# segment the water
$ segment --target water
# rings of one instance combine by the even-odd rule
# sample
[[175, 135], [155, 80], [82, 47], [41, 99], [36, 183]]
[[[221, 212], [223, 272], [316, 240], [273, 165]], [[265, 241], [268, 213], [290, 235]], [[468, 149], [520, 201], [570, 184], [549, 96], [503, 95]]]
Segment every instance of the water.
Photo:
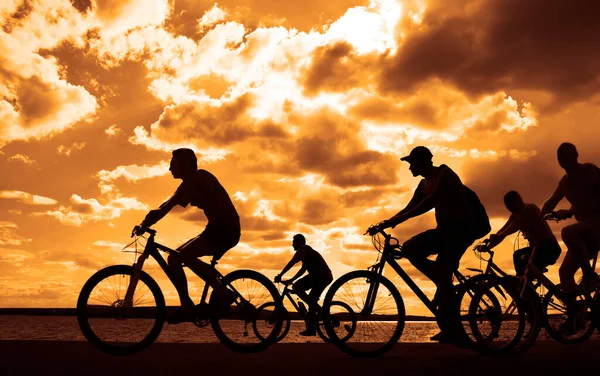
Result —
[[[0, 340], [41, 340], [64, 341], [85, 341], [78, 326], [76, 317], [68, 316], [0, 316]], [[157, 342], [178, 343], [219, 343], [210, 326], [199, 328], [190, 323], [184, 323], [177, 325], [171, 325], [165, 324]], [[430, 342], [429, 338], [438, 332], [438, 328], [436, 322], [407, 322], [400, 342]], [[303, 321], [293, 321], [289, 333], [282, 343], [319, 343], [323, 341], [318, 337], [302, 337], [297, 334], [305, 328]], [[547, 335], [543, 329], [538, 339], [548, 339]], [[593, 338], [598, 336], [594, 334]]]

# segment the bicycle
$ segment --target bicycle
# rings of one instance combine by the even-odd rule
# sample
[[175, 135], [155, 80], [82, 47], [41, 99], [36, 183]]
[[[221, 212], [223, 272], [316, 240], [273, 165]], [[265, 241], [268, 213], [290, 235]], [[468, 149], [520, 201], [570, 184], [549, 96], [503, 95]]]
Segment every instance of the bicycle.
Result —
[[[84, 337], [99, 350], [112, 355], [128, 355], [136, 353], [148, 347], [157, 339], [165, 322], [167, 310], [163, 293], [154, 279], [142, 269], [146, 260], [150, 257], [154, 258], [171, 282], [173, 281], [166, 261], [159, 252], [176, 253], [177, 251], [155, 242], [156, 230], [143, 226], [132, 244], [136, 245], [136, 261], [131, 265], [119, 265], [109, 266], [93, 274], [81, 289], [77, 304], [77, 320]], [[274, 343], [282, 325], [282, 320], [276, 320], [271, 327], [261, 328], [262, 338], [249, 338], [248, 324], [255, 330], [255, 322], [259, 319], [256, 307], [273, 301], [274, 317], [279, 317], [279, 310], [283, 308], [280, 302], [278, 291], [268, 278], [258, 272], [249, 270], [236, 270], [224, 276], [217, 271], [218, 278], [225, 287], [237, 296], [228, 312], [219, 309], [216, 294], [212, 294], [207, 304], [208, 289], [209, 285], [205, 284], [200, 302], [195, 308], [193, 324], [198, 327], [204, 327], [210, 324], [216, 336], [224, 345], [233, 350], [244, 353], [256, 352], [264, 349]], [[137, 244], [142, 237], [148, 240], [144, 249], [138, 257]], [[213, 257], [210, 264], [214, 269], [219, 261]], [[142, 236], [149, 233], [148, 238]]]
[[[449, 332], [456, 332], [456, 327], [448, 325], [448, 319], [441, 320], [439, 309], [423, 292], [403, 269], [396, 260], [402, 258], [401, 247], [397, 239], [388, 234], [377, 226], [370, 226], [366, 233], [371, 235], [375, 249], [379, 252], [376, 263], [366, 270], [353, 271], [344, 275], [334, 282], [326, 295], [323, 305], [323, 315], [326, 332], [331, 340], [340, 350], [353, 357], [373, 357], [381, 355], [390, 350], [402, 335], [406, 319], [404, 303], [399, 291], [390, 280], [383, 275], [384, 266], [388, 263], [397, 274], [415, 294], [438, 320], [438, 324], [447, 328]], [[358, 315], [357, 327], [352, 337], [344, 341], [340, 340], [329, 321], [333, 301], [346, 301]], [[490, 284], [473, 284], [473, 294], [485, 295], [484, 289]], [[493, 279], [494, 287], [506, 290], [502, 279]], [[472, 314], [462, 318], [468, 320], [471, 325], [477, 325], [476, 315]], [[523, 331], [522, 324], [525, 315], [519, 309], [519, 330]], [[458, 311], [458, 307], [452, 307], [446, 312]], [[467, 281], [466, 277], [455, 273], [456, 276]], [[477, 312], [476, 307], [471, 307], [470, 312]], [[482, 347], [476, 346], [475, 350], [484, 351]], [[383, 245], [379, 236], [384, 238]], [[458, 338], [463, 336], [457, 332]]]
[[[343, 302], [337, 302], [333, 301], [331, 305], [335, 307], [335, 314], [330, 316], [329, 320], [332, 327], [339, 331], [337, 335], [343, 342], [352, 336], [356, 328], [356, 315], [349, 305]], [[306, 322], [307, 316], [307, 309], [303, 302], [299, 301], [295, 301], [288, 283], [281, 281], [284, 286], [281, 295], [281, 305], [286, 297], [292, 306], [299, 314], [302, 319]], [[275, 342], [279, 342], [287, 336], [291, 325], [291, 316], [289, 311], [284, 307], [282, 311], [282, 315], [281, 319], [283, 322], [280, 332]], [[270, 302], [258, 307], [259, 316], [262, 311], [266, 310], [271, 315], [262, 315], [265, 319], [265, 326], [274, 325], [276, 320], [274, 307], [276, 303]], [[322, 317], [319, 317], [316, 331], [319, 337], [326, 343], [330, 343], [330, 340], [325, 330]], [[261, 336], [260, 331], [255, 331], [256, 336]], [[322, 316], [320, 306], [317, 315]]]
[[[535, 295], [542, 303], [541, 325], [545, 328], [551, 338], [562, 344], [571, 344], [582, 343], [591, 337], [597, 325], [598, 305], [597, 307], [598, 288], [596, 287], [591, 290], [578, 292], [574, 306], [576, 319], [573, 327], [574, 331], [570, 333], [560, 329], [566, 321], [567, 313], [566, 297], [562, 291], [559, 284], [555, 284], [544, 274], [547, 269], [539, 270], [533, 263], [534, 257], [537, 250], [535, 247], [529, 259], [524, 274], [520, 282], [520, 288], [524, 289], [528, 285], [535, 291], [541, 291]], [[564, 218], [560, 218], [555, 212], [545, 215], [543, 220], [552, 220], [559, 221], [571, 218], [572, 214]], [[592, 270], [595, 270], [598, 254], [596, 244], [586, 244], [596, 251], [592, 264]]]

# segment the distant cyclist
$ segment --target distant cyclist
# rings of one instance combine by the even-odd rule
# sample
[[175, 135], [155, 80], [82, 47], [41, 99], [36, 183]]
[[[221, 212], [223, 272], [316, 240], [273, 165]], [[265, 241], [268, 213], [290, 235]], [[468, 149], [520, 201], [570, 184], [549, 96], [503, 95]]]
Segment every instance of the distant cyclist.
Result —
[[[280, 273], [275, 278], [275, 282], [280, 282], [283, 275], [299, 262], [302, 262], [302, 266], [296, 275], [285, 283], [293, 283], [293, 292], [309, 305], [306, 323], [306, 330], [298, 333], [303, 336], [316, 336], [316, 318], [319, 307], [318, 303], [321, 295], [324, 290], [333, 280], [332, 272], [322, 256], [315, 250], [307, 244], [305, 238], [302, 234], [298, 234], [293, 237], [292, 246], [296, 253]], [[309, 274], [294, 283], [294, 282], [306, 272]], [[305, 292], [310, 289], [310, 294]]]
[[[475, 217], [473, 211], [473, 199], [480, 203], [474, 192], [464, 186], [457, 174], [447, 165], [434, 166], [432, 160], [433, 155], [429, 149], [423, 146], [416, 146], [407, 157], [400, 158], [410, 164], [409, 168], [413, 175], [423, 177], [406, 207], [395, 215], [381, 224], [380, 228], [394, 227], [401, 223], [435, 209], [436, 228], [428, 230], [409, 239], [402, 245], [402, 256], [406, 258], [420, 271], [436, 284], [437, 290], [433, 299], [434, 305], [438, 305], [440, 312], [446, 312], [438, 318], [450, 317], [452, 313], [444, 309], [452, 299], [453, 295], [452, 273], [457, 270], [462, 256], [475, 239], [489, 233], [489, 221], [482, 206], [482, 217]], [[449, 339], [443, 331], [430, 339], [444, 341]], [[475, 235], [474, 227], [484, 226], [486, 230]], [[429, 260], [428, 256], [438, 254], [435, 261]]]
[[191, 205], [203, 210], [208, 220], [208, 224], [203, 232], [178, 248], [179, 253], [171, 253], [168, 258], [168, 263], [172, 279], [178, 292], [181, 303], [181, 307], [173, 316], [169, 317], [169, 322], [175, 324], [192, 320], [195, 305], [189, 295], [186, 276], [183, 269], [183, 265], [187, 266], [212, 287], [223, 308], [229, 306], [235, 298], [218, 280], [216, 270], [197, 258], [204, 256], [213, 256], [218, 260], [230, 249], [238, 243], [241, 233], [239, 216], [228, 194], [216, 177], [206, 170], [198, 169], [196, 155], [192, 149], [181, 148], [173, 151], [170, 168], [173, 178], [183, 180], [172, 197], [163, 203], [158, 209], [149, 211], [141, 226], [151, 226], [162, 218], [177, 205], [184, 207]]
[[525, 203], [519, 193], [515, 191], [510, 191], [504, 197], [504, 202], [507, 208], [511, 213], [510, 217], [503, 227], [495, 234], [490, 235], [490, 242], [489, 247], [492, 248], [499, 244], [508, 236], [520, 230], [531, 245], [515, 251], [513, 257], [515, 269], [517, 275], [523, 275], [530, 257], [535, 247], [536, 250], [533, 263], [540, 270], [556, 263], [561, 253], [561, 248], [551, 229], [546, 221], [539, 221], [540, 210], [539, 207], [532, 203]]
[[[557, 153], [558, 162], [567, 174], [560, 181], [554, 193], [546, 202], [541, 211], [540, 218], [553, 211], [561, 200], [565, 197], [571, 205], [570, 210], [557, 210], [557, 216], [564, 219], [573, 213], [577, 223], [564, 227], [562, 231], [562, 238], [568, 249], [567, 253], [559, 270], [561, 288], [565, 294], [571, 295], [570, 302], [574, 303], [577, 286], [575, 282], [574, 276], [578, 269], [582, 268], [583, 282], [581, 288], [586, 289], [593, 288], [598, 282], [598, 276], [591, 267], [589, 260], [596, 256], [598, 244], [600, 244], [600, 169], [592, 163], [579, 163], [578, 159], [579, 155], [575, 146], [570, 143], [564, 143], [559, 146]], [[573, 315], [569, 315], [569, 319], [565, 324], [564, 328], [568, 331], [574, 331]]]

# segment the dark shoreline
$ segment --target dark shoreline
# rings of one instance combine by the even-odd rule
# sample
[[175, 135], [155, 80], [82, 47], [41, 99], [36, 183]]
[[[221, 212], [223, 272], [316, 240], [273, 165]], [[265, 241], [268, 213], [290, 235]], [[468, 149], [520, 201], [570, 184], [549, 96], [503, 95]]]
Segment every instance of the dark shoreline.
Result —
[[[76, 308], [0, 308], [0, 315], [31, 316], [76, 316]], [[435, 317], [421, 316], [406, 315], [406, 321], [435, 321]], [[291, 311], [291, 317], [294, 321], [301, 318], [295, 313]], [[169, 309], [173, 309], [176, 307], [169, 307]]]

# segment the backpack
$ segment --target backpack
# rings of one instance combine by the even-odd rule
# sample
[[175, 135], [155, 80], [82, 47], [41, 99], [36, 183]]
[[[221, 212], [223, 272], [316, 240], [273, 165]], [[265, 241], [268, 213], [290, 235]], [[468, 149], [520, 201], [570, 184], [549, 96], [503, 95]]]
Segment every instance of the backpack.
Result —
[[471, 234], [477, 239], [481, 238], [485, 236], [491, 231], [491, 227], [487, 213], [483, 205], [475, 192], [469, 188], [465, 184], [464, 187], [466, 193], [469, 210], [471, 217], [471, 224], [470, 228], [471, 230]]

